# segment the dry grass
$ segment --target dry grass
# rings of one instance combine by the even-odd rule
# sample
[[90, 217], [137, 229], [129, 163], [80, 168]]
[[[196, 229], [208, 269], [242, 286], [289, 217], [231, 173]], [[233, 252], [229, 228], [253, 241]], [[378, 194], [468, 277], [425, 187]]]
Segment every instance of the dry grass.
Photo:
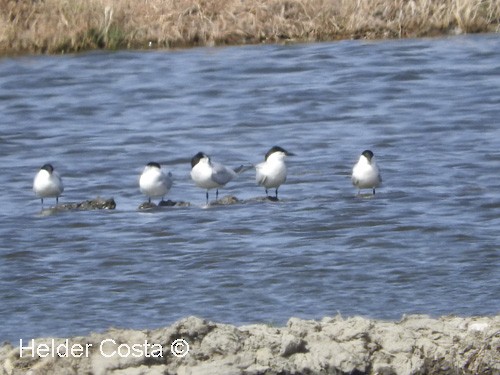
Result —
[[429, 36], [458, 32], [500, 32], [500, 1], [496, 0], [249, 0], [24, 0], [0, 0], [0, 54], [37, 53], [65, 53], [100, 48], [112, 49], [127, 48], [165, 48], [207, 45], [318, 41], [352, 38], [395, 38]]

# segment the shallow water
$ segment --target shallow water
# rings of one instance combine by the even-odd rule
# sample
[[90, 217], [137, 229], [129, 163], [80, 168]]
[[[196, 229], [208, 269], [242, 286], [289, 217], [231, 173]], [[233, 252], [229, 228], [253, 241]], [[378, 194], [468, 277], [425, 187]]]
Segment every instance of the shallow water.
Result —
[[[500, 268], [498, 236], [500, 225], [500, 38], [494, 34], [451, 38], [370, 42], [360, 41], [284, 46], [255, 46], [169, 51], [98, 53], [56, 57], [31, 57], [0, 60], [0, 155], [2, 162], [0, 273], [0, 341], [43, 336], [67, 337], [115, 327], [155, 328], [189, 315], [238, 324], [258, 322], [284, 324], [289, 317], [317, 318], [338, 313], [396, 320], [405, 313], [476, 315], [500, 313]], [[245, 172], [221, 191], [221, 196], [231, 194], [246, 202], [229, 206], [204, 207], [205, 193], [189, 180], [190, 158], [199, 150], [230, 166], [260, 162], [268, 148], [277, 143], [297, 155], [288, 159], [289, 179], [280, 189], [280, 202], [262, 202], [263, 189], [255, 185], [253, 171]], [[44, 215], [31, 189], [35, 172], [48, 161], [62, 174], [66, 190], [60, 202], [75, 202], [99, 196], [116, 198], [115, 211], [73, 212]], [[176, 179], [168, 198], [192, 204], [145, 213], [136, 209], [145, 199], [138, 190], [138, 176], [148, 161], [159, 161]], [[357, 196], [349, 177], [352, 166], [366, 147], [374, 151], [385, 181], [375, 196]]]

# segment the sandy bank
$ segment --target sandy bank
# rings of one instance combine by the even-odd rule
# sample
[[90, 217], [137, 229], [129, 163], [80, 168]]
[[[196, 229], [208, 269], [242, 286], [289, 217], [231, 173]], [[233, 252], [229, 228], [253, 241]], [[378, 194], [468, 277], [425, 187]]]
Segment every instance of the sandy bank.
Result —
[[313, 321], [291, 318], [284, 328], [260, 324], [239, 327], [207, 321], [196, 317], [185, 318], [168, 327], [147, 331], [113, 330], [84, 337], [28, 340], [22, 343], [23, 349], [6, 344], [0, 347], [0, 374], [118, 374], [122, 375], [151, 374], [439, 374], [500, 374], [500, 315], [493, 317], [444, 317], [436, 319], [421, 315], [411, 315], [397, 322], [365, 319], [360, 317], [347, 318], [337, 317]]

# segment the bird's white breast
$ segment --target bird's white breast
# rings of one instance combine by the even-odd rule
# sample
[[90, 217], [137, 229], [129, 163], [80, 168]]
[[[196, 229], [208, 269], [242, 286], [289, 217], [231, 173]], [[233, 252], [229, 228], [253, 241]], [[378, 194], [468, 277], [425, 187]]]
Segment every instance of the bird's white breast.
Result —
[[256, 166], [256, 180], [257, 184], [261, 185], [267, 188], [273, 188], [278, 187], [285, 182], [287, 174], [287, 170], [286, 165], [282, 160], [268, 160], [268, 161], [261, 163]]

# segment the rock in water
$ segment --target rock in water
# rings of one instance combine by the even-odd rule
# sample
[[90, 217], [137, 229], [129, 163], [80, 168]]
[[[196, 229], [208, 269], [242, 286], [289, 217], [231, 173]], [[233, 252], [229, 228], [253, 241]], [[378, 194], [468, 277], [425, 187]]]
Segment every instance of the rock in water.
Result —
[[186, 207], [190, 206], [190, 202], [178, 201], [173, 201], [169, 199], [169, 200], [165, 201], [163, 200], [158, 203], [158, 205], [152, 202], [145, 202], [141, 204], [138, 208], [140, 210], [149, 210], [160, 209], [166, 207]]
[[97, 198], [80, 202], [74, 202], [57, 204], [56, 206], [41, 210], [43, 214], [51, 214], [63, 211], [76, 210], [86, 211], [91, 210], [111, 210], [116, 208], [116, 203], [113, 198], [105, 199], [98, 197]]

